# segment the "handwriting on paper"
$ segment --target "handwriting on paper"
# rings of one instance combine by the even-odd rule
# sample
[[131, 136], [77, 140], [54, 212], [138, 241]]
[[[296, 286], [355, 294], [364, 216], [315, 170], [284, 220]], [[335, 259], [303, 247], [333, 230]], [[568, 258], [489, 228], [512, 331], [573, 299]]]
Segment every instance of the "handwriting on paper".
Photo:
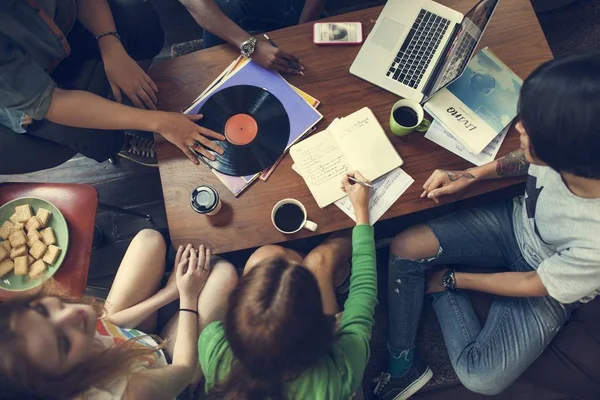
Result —
[[314, 146], [302, 148], [299, 152], [299, 166], [303, 173], [305, 180], [313, 186], [319, 186], [333, 179], [338, 177], [346, 172], [350, 169], [343, 154], [335, 142], [333, 140], [329, 141], [323, 141]]

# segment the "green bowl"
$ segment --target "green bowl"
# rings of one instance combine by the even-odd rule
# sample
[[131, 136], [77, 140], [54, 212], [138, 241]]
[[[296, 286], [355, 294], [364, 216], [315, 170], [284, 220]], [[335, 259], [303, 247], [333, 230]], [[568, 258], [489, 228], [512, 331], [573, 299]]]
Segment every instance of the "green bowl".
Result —
[[0, 206], [0, 225], [10, 218], [14, 213], [15, 207], [27, 204], [31, 205], [35, 214], [40, 207], [46, 209], [52, 213], [48, 226], [53, 228], [55, 233], [57, 242], [56, 246], [62, 250], [56, 262], [48, 267], [44, 275], [34, 279], [30, 279], [27, 275], [23, 276], [16, 276], [13, 271], [0, 279], [0, 289], [11, 291], [25, 291], [36, 287], [40, 285], [55, 274], [63, 262], [68, 249], [69, 236], [68, 227], [65, 219], [61, 212], [51, 203], [43, 199], [30, 197], [17, 199]]

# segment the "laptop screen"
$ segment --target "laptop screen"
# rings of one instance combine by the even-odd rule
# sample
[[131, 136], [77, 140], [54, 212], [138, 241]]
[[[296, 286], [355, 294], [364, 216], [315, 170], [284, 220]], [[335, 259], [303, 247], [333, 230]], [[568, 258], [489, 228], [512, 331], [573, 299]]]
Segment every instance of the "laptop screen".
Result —
[[462, 75], [469, 61], [479, 42], [497, 4], [499, 0], [482, 0], [466, 14], [453, 41], [447, 53], [444, 63], [428, 97], [429, 98], [438, 91], [452, 82]]

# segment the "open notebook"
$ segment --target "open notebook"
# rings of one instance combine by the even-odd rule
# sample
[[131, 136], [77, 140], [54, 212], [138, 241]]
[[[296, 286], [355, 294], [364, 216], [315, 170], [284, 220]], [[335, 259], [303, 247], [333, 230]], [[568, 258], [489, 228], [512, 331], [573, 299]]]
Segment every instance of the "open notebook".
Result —
[[322, 208], [346, 196], [340, 187], [341, 179], [346, 172], [356, 170], [372, 181], [387, 173], [403, 164], [402, 160], [389, 140], [383, 129], [370, 109], [366, 107], [342, 119], [337, 119], [325, 130], [314, 135], [291, 147], [290, 154], [318, 205]]

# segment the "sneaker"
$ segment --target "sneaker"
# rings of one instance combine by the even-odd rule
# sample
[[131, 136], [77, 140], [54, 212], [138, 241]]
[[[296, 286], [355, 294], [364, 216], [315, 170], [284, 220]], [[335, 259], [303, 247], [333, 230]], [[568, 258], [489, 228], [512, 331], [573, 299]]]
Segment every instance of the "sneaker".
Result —
[[122, 150], [117, 154], [121, 157], [142, 165], [152, 167], [158, 167], [158, 162], [156, 153], [154, 140], [139, 136], [138, 136], [131, 132], [125, 132], [125, 136], [126, 142]]
[[388, 373], [382, 373], [379, 378], [376, 378], [377, 385], [375, 387], [373, 392], [379, 400], [405, 400], [409, 398], [426, 385], [433, 376], [431, 369], [419, 358], [415, 356], [415, 360], [410, 368], [402, 377], [394, 378]]

